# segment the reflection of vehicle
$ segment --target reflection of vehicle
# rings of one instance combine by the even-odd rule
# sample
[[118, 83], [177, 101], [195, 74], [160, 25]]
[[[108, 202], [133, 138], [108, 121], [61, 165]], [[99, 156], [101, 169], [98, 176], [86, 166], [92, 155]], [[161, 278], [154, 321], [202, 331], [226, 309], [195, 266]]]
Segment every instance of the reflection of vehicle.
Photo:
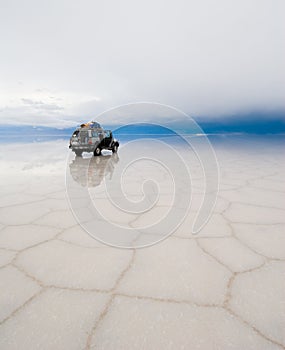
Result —
[[113, 138], [112, 130], [105, 130], [96, 122], [92, 122], [82, 125], [74, 131], [70, 139], [70, 143], [69, 147], [75, 152], [77, 156], [81, 156], [83, 152], [93, 152], [95, 156], [99, 156], [102, 149], [112, 150], [113, 154], [117, 152], [119, 146], [119, 142]]
[[118, 154], [114, 154], [109, 156], [104, 156], [97, 158], [88, 158], [76, 157], [69, 166], [70, 168], [70, 173], [73, 179], [81, 185], [85, 187], [95, 187], [100, 185], [105, 176], [111, 179], [113, 174], [116, 163], [118, 163], [119, 159]]

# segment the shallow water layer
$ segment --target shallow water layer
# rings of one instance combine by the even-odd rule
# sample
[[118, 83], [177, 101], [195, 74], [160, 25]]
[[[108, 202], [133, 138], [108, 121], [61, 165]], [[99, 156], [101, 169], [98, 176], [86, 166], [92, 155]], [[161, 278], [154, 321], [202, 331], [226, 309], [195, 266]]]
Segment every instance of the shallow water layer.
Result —
[[[0, 256], [0, 349], [128, 349], [156, 349], [281, 349], [285, 347], [285, 300], [284, 296], [285, 284], [285, 187], [284, 140], [280, 137], [219, 136], [212, 139], [219, 169], [218, 193], [212, 191], [217, 198], [215, 205], [201, 230], [193, 235], [192, 227], [205, 197], [205, 172], [196, 153], [182, 146], [176, 150], [189, 169], [191, 182], [180, 169], [175, 154], [159, 146], [153, 149], [151, 161], [149, 154], [150, 145], [143, 141], [139, 147], [123, 144], [117, 155], [106, 152], [100, 158], [85, 153], [81, 159], [70, 154], [66, 140], [31, 143], [6, 143], [1, 145]], [[95, 217], [93, 224], [94, 231], [87, 233], [85, 224], [91, 217], [84, 217], [88, 209], [80, 212], [82, 200], [70, 202], [70, 196], [88, 194], [88, 205], [96, 206], [101, 217]], [[135, 242], [132, 249], [119, 249], [101, 242], [121, 246]], [[162, 225], [154, 231], [141, 231], [158, 223]], [[106, 221], [112, 224], [112, 231], [104, 231]], [[177, 224], [173, 231], [168, 228], [175, 219]], [[185, 200], [189, 195], [191, 199], [189, 209]], [[161, 224], [171, 214], [171, 222]], [[194, 147], [200, 143], [198, 138], [193, 140]], [[201, 159], [205, 148], [199, 146]], [[72, 190], [69, 194], [66, 190], [66, 183]], [[146, 244], [150, 247], [136, 249]]]

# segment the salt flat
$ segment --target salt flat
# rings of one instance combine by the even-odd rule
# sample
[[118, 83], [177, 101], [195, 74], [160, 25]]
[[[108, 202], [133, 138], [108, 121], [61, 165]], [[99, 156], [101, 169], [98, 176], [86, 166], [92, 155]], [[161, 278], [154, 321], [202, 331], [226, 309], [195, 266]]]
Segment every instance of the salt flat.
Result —
[[[67, 141], [61, 140], [49, 142], [18, 144], [1, 144], [0, 257], [0, 349], [168, 349], [285, 349], [285, 252], [285, 164], [283, 155], [284, 145], [282, 139], [237, 136], [215, 138], [213, 142], [220, 170], [219, 187], [216, 204], [207, 222], [197, 235], [192, 233], [192, 225], [203, 201], [204, 181], [199, 164], [182, 149], [181, 156], [191, 164], [191, 207], [177, 229], [167, 238], [161, 232], [150, 232], [147, 237], [134, 233], [142, 227], [153, 224], [169, 214], [173, 200], [173, 194], [170, 190], [172, 179], [162, 167], [147, 161], [136, 164], [127, 171], [121, 180], [122, 165], [134, 150], [119, 151], [118, 155], [107, 154], [97, 159], [68, 157]], [[85, 189], [105, 220], [114, 221], [118, 231], [129, 225], [129, 235], [123, 238], [136, 243], [132, 249], [123, 249], [109, 246], [91, 237], [78, 222], [71, 209], [66, 190], [66, 172], [73, 189]], [[159, 197], [154, 196], [156, 188], [150, 184], [142, 192], [142, 185], [149, 176], [160, 185]], [[116, 237], [100, 230], [97, 238], [111, 244]], [[131, 209], [142, 202], [150, 205], [148, 210], [132, 213]], [[122, 194], [115, 185], [119, 177], [128, 203], [123, 202]], [[184, 204], [182, 194], [174, 215], [179, 216]], [[122, 212], [115, 205], [119, 199], [129, 209]], [[183, 180], [176, 185], [176, 191], [183, 193]], [[96, 219], [92, 224], [100, 229], [104, 222]], [[113, 198], [106, 196], [106, 182], [110, 189]], [[143, 249], [138, 246], [163, 239]], [[85, 205], [84, 198], [79, 197], [78, 206]]]

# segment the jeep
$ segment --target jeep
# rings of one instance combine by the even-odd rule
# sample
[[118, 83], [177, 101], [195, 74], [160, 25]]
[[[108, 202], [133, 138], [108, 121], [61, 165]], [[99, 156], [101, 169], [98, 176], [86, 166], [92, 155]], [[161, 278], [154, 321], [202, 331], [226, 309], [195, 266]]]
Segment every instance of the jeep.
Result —
[[117, 152], [119, 146], [119, 142], [113, 138], [112, 130], [105, 130], [96, 122], [92, 122], [85, 124], [81, 124], [81, 126], [74, 131], [71, 137], [69, 146], [72, 150], [78, 156], [82, 156], [82, 152], [93, 152], [94, 156], [98, 156], [101, 155], [101, 151], [105, 149], [108, 150], [112, 150], [113, 154]]

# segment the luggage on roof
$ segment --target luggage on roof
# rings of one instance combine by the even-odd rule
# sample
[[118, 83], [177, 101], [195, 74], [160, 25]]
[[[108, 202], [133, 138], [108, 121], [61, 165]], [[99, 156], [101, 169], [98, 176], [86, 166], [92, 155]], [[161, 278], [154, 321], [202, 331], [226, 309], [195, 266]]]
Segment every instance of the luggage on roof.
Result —
[[100, 124], [96, 122], [92, 121], [90, 122], [84, 123], [79, 126], [82, 128], [86, 127], [93, 128], [101, 128]]
[[88, 126], [92, 128], [101, 128], [100, 124], [96, 122], [92, 121], [88, 123]]

